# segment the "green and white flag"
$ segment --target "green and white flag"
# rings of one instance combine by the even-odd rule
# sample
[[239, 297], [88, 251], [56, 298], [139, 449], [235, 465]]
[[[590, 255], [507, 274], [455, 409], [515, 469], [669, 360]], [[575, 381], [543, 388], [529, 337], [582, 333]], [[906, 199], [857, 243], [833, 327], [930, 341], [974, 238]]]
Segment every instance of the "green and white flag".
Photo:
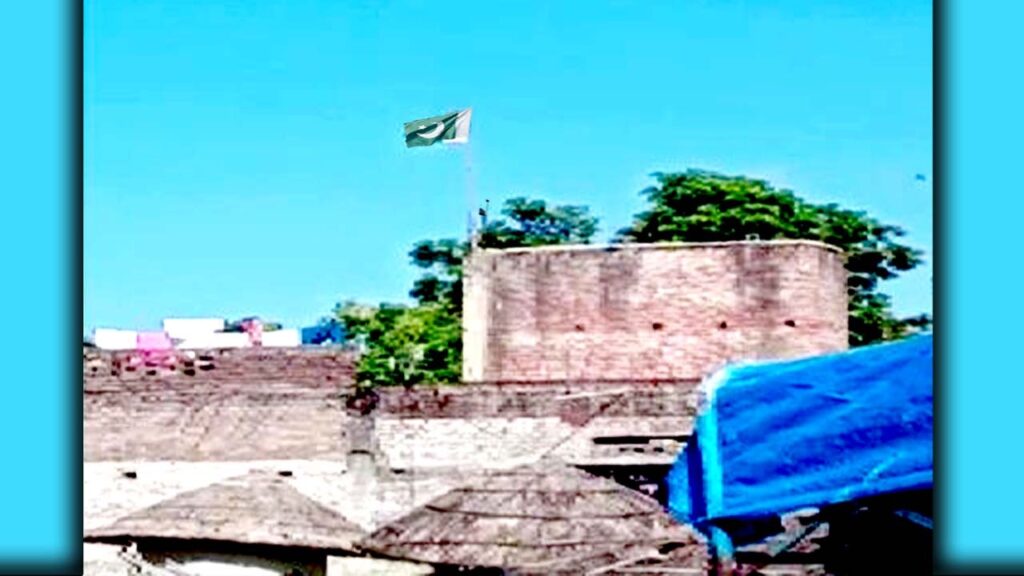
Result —
[[468, 142], [472, 108], [442, 115], [409, 122], [404, 125], [405, 137], [407, 147], [429, 146], [439, 142], [455, 144]]

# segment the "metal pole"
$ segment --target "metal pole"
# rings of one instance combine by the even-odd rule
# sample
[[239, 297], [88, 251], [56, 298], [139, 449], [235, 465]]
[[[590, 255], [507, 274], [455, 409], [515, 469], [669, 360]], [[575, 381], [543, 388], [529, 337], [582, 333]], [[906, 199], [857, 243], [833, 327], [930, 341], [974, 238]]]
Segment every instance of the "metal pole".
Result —
[[477, 238], [475, 222], [475, 215], [477, 208], [475, 174], [473, 169], [472, 150], [471, 142], [466, 142], [463, 155], [465, 163], [466, 175], [466, 186], [467, 206], [468, 210], [467, 217], [467, 226], [470, 245], [471, 250], [477, 248]]

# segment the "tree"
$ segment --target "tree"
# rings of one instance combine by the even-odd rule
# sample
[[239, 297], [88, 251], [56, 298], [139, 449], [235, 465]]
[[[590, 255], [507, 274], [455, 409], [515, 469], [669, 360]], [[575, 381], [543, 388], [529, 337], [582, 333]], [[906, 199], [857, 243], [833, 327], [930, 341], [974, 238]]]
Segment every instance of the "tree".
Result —
[[775, 189], [766, 181], [697, 170], [679, 173], [657, 173], [653, 175], [659, 184], [645, 189], [642, 194], [650, 203], [648, 210], [636, 215], [633, 224], [619, 232], [617, 242], [689, 241], [696, 242], [742, 240], [753, 234], [762, 240], [779, 239], [809, 239], [821, 241], [842, 248], [847, 255], [850, 345], [858, 346], [899, 338], [911, 332], [929, 327], [931, 317], [895, 318], [889, 298], [878, 290], [880, 282], [897, 276], [918, 266], [923, 261], [921, 252], [897, 241], [906, 234], [900, 227], [881, 223], [864, 212], [844, 209], [834, 204], [816, 205], [797, 197], [792, 191]]
[[[409, 294], [417, 303], [413, 306], [386, 304], [367, 306], [348, 301], [338, 305], [334, 314], [348, 332], [365, 349], [357, 368], [357, 380], [365, 386], [430, 383], [455, 383], [461, 379], [461, 339], [462, 265], [470, 247], [467, 242], [454, 239], [418, 241], [409, 253], [412, 263], [425, 272], [414, 284]], [[583, 206], [549, 206], [545, 201], [518, 197], [506, 201], [501, 212], [503, 217], [488, 223], [479, 231], [478, 246], [482, 248], [504, 248], [590, 242], [597, 230], [598, 220]]]
[[461, 324], [458, 317], [450, 313], [439, 303], [424, 304], [412, 307], [385, 303], [375, 307], [362, 306], [349, 302], [338, 306], [335, 313], [347, 330], [365, 348], [356, 369], [356, 380], [363, 386], [398, 385], [410, 385], [428, 382], [457, 382], [461, 374]]
[[598, 219], [589, 214], [589, 209], [583, 206], [550, 206], [543, 200], [518, 197], [506, 201], [501, 213], [507, 219], [499, 219], [484, 226], [480, 233], [479, 244], [482, 248], [501, 248], [530, 247], [565, 244], [586, 244], [590, 242], [597, 231]]
[[423, 275], [415, 281], [410, 293], [411, 297], [421, 304], [440, 304], [448, 308], [450, 312], [460, 315], [462, 300], [462, 264], [469, 248], [468, 243], [452, 239], [426, 240], [416, 243], [409, 253], [409, 257], [414, 265], [425, 270]]

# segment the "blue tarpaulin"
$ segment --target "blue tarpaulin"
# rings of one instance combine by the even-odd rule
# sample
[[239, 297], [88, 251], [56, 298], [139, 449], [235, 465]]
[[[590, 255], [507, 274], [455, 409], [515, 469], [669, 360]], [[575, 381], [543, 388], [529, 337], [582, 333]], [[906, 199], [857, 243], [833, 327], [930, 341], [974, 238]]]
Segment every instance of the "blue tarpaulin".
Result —
[[928, 489], [932, 486], [933, 352], [931, 334], [842, 353], [794, 361], [741, 365], [725, 368], [703, 384], [701, 408], [693, 435], [668, 476], [669, 509], [679, 520], [700, 526], [717, 519], [757, 518], [905, 490]]
[[328, 342], [339, 344], [343, 343], [345, 339], [345, 335], [344, 328], [338, 323], [331, 322], [301, 329], [301, 337], [303, 345], [321, 345]]

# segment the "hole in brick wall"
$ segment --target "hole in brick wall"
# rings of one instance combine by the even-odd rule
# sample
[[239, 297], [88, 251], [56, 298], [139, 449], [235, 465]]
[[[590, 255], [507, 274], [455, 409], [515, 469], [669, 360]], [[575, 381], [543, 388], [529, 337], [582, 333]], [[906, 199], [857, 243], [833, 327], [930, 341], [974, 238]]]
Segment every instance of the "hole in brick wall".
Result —
[[794, 327], [796, 326], [796, 322], [795, 321], [790, 319], [791, 320], [786, 320], [784, 324], [789, 327]]
[[653, 450], [656, 453], [662, 453], [666, 450], [662, 447], [658, 446], [656, 447], [654, 447]]
[[185, 375], [190, 376], [194, 376], [197, 374], [196, 373], [195, 369], [191, 368], [186, 368], [183, 372]]
[[575, 326], [575, 330], [578, 331], [584, 331], [584, 326], [581, 324], [576, 324]]
[[293, 476], [293, 472], [289, 470], [280, 470], [279, 472], [278, 470], [278, 475], [284, 477], [289, 477]]
[[664, 328], [664, 324], [660, 322], [656, 322], [652, 324], [652, 326], [653, 330], [658, 331], [663, 329]]
[[723, 321], [719, 324], [719, 328], [722, 329], [726, 329], [728, 326], [727, 322]]
[[134, 471], [126, 471], [121, 474], [126, 478], [133, 479], [137, 479], [137, 473]]

